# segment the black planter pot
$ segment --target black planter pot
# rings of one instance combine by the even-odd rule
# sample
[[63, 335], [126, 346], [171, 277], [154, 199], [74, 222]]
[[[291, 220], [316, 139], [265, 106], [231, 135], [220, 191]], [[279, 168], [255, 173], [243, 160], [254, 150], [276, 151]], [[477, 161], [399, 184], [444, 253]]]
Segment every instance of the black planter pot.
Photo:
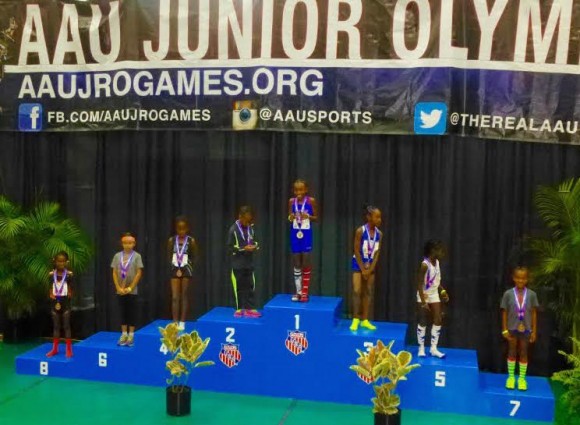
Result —
[[190, 414], [191, 410], [191, 388], [187, 386], [183, 387], [172, 386], [166, 388], [166, 396], [167, 414], [171, 416], [186, 416]]
[[396, 414], [392, 415], [388, 415], [376, 413], [374, 415], [374, 425], [399, 425], [401, 424], [401, 420], [402, 412], [399, 410]]

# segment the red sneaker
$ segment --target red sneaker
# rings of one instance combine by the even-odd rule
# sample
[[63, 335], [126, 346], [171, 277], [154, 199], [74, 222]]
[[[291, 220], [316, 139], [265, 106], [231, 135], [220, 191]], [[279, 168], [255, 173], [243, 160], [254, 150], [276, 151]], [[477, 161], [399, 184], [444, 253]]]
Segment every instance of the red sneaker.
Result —
[[46, 354], [46, 357], [50, 358], [51, 357], [52, 357], [59, 353], [58, 352], [59, 339], [58, 338], [54, 338], [53, 341], [53, 346], [51, 351]]
[[259, 311], [255, 310], [245, 310], [245, 312], [244, 316], [250, 318], [258, 318], [262, 317], [262, 315]]
[[304, 295], [301, 295], [300, 300], [298, 301], [303, 302], [307, 302], [309, 301], [309, 297], [310, 296], [302, 294]]
[[67, 339], [66, 342], [66, 357], [69, 358], [73, 357], [72, 345], [72, 341], [69, 339]]

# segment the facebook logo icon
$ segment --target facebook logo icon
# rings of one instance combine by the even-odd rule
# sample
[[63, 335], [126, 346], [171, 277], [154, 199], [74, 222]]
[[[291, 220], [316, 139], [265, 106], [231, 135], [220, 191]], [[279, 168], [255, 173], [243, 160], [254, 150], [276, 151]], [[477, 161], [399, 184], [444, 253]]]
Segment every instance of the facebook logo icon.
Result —
[[32, 104], [26, 103], [19, 106], [18, 122], [19, 130], [22, 131], [26, 131], [30, 132], [41, 131], [43, 126], [43, 108], [41, 104]]

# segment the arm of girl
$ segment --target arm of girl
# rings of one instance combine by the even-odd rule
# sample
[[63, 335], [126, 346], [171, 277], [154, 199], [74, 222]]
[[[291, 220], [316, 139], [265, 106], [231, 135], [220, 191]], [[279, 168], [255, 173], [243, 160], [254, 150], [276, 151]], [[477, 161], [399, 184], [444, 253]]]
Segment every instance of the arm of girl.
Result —
[[421, 302], [422, 307], [427, 309], [428, 310], [430, 309], [428, 304], [426, 301], [425, 296], [423, 290], [425, 280], [425, 276], [428, 268], [426, 264], [422, 263], [418, 274], [417, 283], [417, 289]]
[[126, 288], [125, 289], [125, 293], [130, 293], [139, 283], [142, 277], [143, 273], [143, 269], [141, 268], [139, 268], [132, 283]]
[[[382, 245], [379, 245], [379, 248], [376, 253], [375, 257], [374, 257], [369, 270], [369, 274], [373, 274], [375, 271], [375, 269], [379, 261], [380, 255], [380, 246]], [[375, 228], [379, 233], [380, 239], [382, 243], [382, 232], [377, 228]]]
[[536, 341], [537, 337], [537, 308], [533, 308], [532, 311], [532, 328], [530, 338], [530, 343], [534, 343]]
[[502, 309], [502, 335], [506, 340], [510, 340], [510, 334], [507, 325], [507, 311], [504, 309]]
[[167, 261], [171, 264], [173, 257], [173, 243], [174, 245], [173, 237], [172, 237], [168, 239], [166, 250]]
[[196, 241], [192, 236], [191, 241], [188, 250], [191, 257], [191, 263], [193, 268], [195, 268], [196, 267], [199, 260], [199, 249]]
[[293, 222], [295, 218], [295, 217], [292, 210], [294, 198], [290, 198], [288, 202], [288, 220], [289, 222]]
[[118, 275], [116, 270], [115, 268], [111, 268], [112, 272], [113, 282], [114, 284], [116, 289], [116, 293], [120, 295], [124, 294], [124, 292], [123, 288], [121, 288]]
[[309, 219], [314, 222], [317, 222], [319, 217], [318, 205], [315, 198], [310, 198], [311, 204], [312, 204], [313, 214], [312, 216], [309, 216]]
[[353, 248], [355, 259], [359, 268], [362, 272], [365, 270], [360, 251], [361, 240], [362, 236], [362, 228], [360, 227], [359, 226], [355, 232], [354, 243]]
[[74, 286], [73, 279], [72, 281], [73, 277], [74, 276], [72, 271], [69, 271], [68, 274], [70, 278], [70, 280], [67, 280], [67, 294], [68, 298], [72, 299], [73, 295], [73, 290], [72, 286]]

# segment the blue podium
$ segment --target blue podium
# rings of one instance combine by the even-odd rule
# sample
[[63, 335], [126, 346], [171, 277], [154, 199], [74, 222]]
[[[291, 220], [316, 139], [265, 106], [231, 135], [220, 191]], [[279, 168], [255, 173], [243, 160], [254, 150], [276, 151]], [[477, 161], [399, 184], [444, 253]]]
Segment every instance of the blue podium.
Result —
[[[447, 355], [446, 359], [416, 358], [417, 348], [405, 344], [406, 324], [377, 322], [375, 332], [362, 329], [354, 333], [349, 330], [350, 321], [341, 320], [342, 298], [312, 297], [309, 303], [292, 303], [289, 295], [277, 295], [264, 307], [263, 317], [258, 319], [233, 318], [233, 308], [217, 307], [197, 320], [186, 324], [186, 331], [197, 330], [203, 338], [211, 337], [211, 342], [202, 360], [214, 360], [216, 366], [194, 369], [189, 383], [196, 389], [340, 403], [369, 405], [374, 393], [372, 385], [348, 368], [357, 361], [356, 349], [366, 350], [379, 339], [386, 343], [393, 340], [395, 350], [409, 349], [420, 366], [399, 387], [403, 409], [457, 413], [461, 414], [552, 422], [554, 415], [554, 398], [547, 379], [530, 377], [528, 392], [509, 391], [504, 388], [506, 375], [480, 373], [476, 354], [474, 350], [443, 349]], [[156, 386], [165, 386], [168, 375], [165, 369], [167, 351], [160, 341], [159, 327], [167, 325], [169, 321], [158, 320], [135, 332], [135, 347], [116, 347], [119, 333], [100, 332], [74, 346], [74, 357], [68, 361], [62, 353], [50, 359], [44, 357], [52, 345], [44, 344], [16, 358], [17, 373]]]

